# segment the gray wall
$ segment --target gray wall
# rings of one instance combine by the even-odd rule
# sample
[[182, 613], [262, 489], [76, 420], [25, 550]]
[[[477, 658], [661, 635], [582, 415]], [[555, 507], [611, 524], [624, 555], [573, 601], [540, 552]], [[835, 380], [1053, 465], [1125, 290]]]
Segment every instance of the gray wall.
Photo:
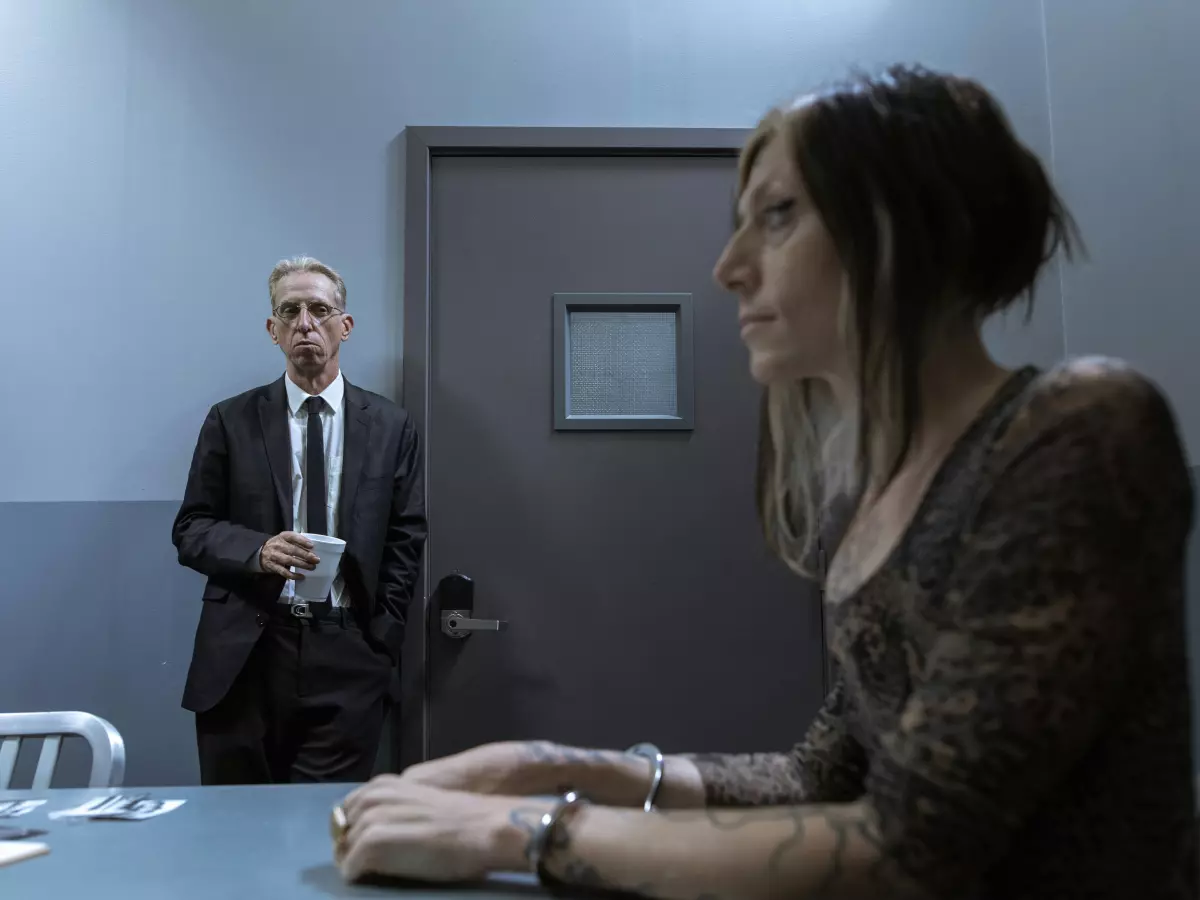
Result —
[[[1195, 53], [1200, 40], [1200, 4], [1192, 0], [1104, 0], [1084, 3], [1077, 0], [1045, 0], [1047, 78], [1049, 89], [1055, 175], [1080, 224], [1092, 255], [1091, 264], [1061, 270], [1065, 341], [1068, 354], [1099, 353], [1123, 357], [1157, 380], [1170, 394], [1193, 462], [1200, 456], [1200, 371], [1196, 347], [1200, 326], [1195, 262], [1200, 243], [1200, 92], [1196, 92]], [[1191, 534], [1189, 607], [1193, 684], [1200, 685], [1200, 528]], [[1200, 696], [1193, 695], [1195, 743], [1200, 748]]]
[[1200, 94], [1194, 65], [1200, 36], [1200, 4], [1192, 0], [1078, 2], [1074, 0], [1046, 0], [1046, 20], [1054, 163], [1059, 184], [1080, 222], [1093, 257], [1093, 264], [1064, 270], [1064, 324], [1068, 354], [1103, 353], [1127, 358], [1170, 391], [1194, 460], [1200, 450], [1200, 366], [1196, 359], [1196, 340], [1200, 333], [1200, 304], [1196, 304], [1196, 256], [1200, 243]]
[[128, 737], [131, 783], [187, 783], [196, 777], [190, 719], [177, 705], [199, 603], [200, 578], [175, 565], [168, 532], [198, 426], [210, 402], [277, 376], [282, 362], [263, 337], [266, 271], [278, 257], [304, 251], [325, 258], [345, 272], [358, 328], [346, 352], [346, 373], [365, 386], [395, 395], [399, 370], [399, 133], [406, 124], [750, 126], [765, 107], [856, 65], [916, 60], [978, 76], [999, 94], [1021, 134], [1050, 162], [1089, 235], [1095, 257], [1088, 268], [1050, 275], [1032, 326], [998, 322], [990, 336], [1001, 358], [1050, 362], [1066, 351], [1126, 355], [1162, 381], [1174, 398], [1193, 448], [1200, 445], [1200, 417], [1184, 335], [1200, 333], [1200, 310], [1184, 301], [1184, 270], [1200, 210], [1200, 180], [1184, 160], [1197, 158], [1200, 128], [1183, 50], [1200, 42], [1196, 6], [1186, 0], [972, 0], [847, 0], [799, 3], [794, 0], [355, 0], [0, 0], [0, 269], [6, 276], [5, 350], [15, 375], [0, 381], [0, 404], [22, 425], [0, 431], [0, 709], [85, 708], [110, 718]]

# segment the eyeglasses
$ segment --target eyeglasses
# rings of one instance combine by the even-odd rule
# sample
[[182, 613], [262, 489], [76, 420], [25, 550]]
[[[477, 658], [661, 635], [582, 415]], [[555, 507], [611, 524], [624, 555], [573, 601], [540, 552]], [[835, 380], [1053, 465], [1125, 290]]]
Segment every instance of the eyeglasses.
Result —
[[273, 312], [276, 317], [285, 322], [295, 321], [299, 316], [302, 310], [307, 310], [309, 315], [318, 325], [333, 316], [344, 314], [344, 310], [338, 308], [322, 302], [292, 302], [288, 301], [273, 308]]

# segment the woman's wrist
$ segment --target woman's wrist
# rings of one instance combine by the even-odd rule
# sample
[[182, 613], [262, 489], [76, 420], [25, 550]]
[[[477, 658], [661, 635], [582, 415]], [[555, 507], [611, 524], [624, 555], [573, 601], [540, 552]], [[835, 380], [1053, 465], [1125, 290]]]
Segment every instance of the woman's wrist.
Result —
[[529, 742], [513, 747], [519, 761], [514, 767], [510, 793], [523, 796], [540, 795], [557, 795], [569, 789], [579, 790], [597, 803], [610, 806], [641, 806], [650, 782], [649, 764], [645, 759], [618, 751], [581, 749], [544, 742]]
[[665, 756], [663, 771], [664, 775], [658, 797], [657, 805], [662, 809], [697, 809], [706, 806], [706, 789], [700, 770], [689, 757], [682, 755]]
[[534, 798], [522, 799], [506, 798], [497, 807], [491, 819], [490, 838], [489, 870], [497, 872], [531, 871], [530, 854], [542, 816], [553, 810], [557, 800]]
[[[653, 769], [650, 760], [621, 751], [580, 749], [547, 742], [512, 742], [505, 747], [510, 759], [507, 774], [498, 792], [514, 796], [555, 796], [570, 788], [581, 791], [596, 804], [615, 807], [642, 807], [652, 783]], [[663, 778], [656, 805], [664, 809], [698, 808], [705, 805], [705, 790], [699, 771], [693, 762], [685, 756], [667, 756], [664, 761]]]

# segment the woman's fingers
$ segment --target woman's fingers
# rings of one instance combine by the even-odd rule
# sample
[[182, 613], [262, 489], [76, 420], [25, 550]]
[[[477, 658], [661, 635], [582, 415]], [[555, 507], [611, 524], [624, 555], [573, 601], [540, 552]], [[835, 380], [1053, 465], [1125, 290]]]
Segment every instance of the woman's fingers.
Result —
[[382, 818], [367, 823], [344, 842], [342, 854], [338, 862], [340, 871], [346, 880], [353, 881], [372, 874], [426, 879], [437, 878], [439, 873], [420, 862], [430, 857], [424, 845], [429, 839], [422, 829], [409, 823], [392, 821]]
[[360, 809], [349, 821], [349, 825], [343, 842], [348, 846], [351, 846], [361, 841], [364, 834], [372, 827], [387, 821], [391, 808], [380, 805]]
[[346, 881], [355, 881], [369, 874], [394, 874], [380, 869], [378, 860], [379, 848], [386, 845], [383, 826], [373, 825], [369, 828], [359, 828], [355, 835], [344, 842], [344, 850], [339, 863], [339, 868]]
[[398, 776], [390, 775], [380, 775], [352, 790], [344, 799], [342, 805], [347, 814], [351, 814], [363, 797], [373, 792]]
[[357, 834], [368, 825], [383, 822], [401, 823], [429, 817], [433, 811], [426, 799], [412, 796], [403, 786], [381, 786], [373, 790], [365, 791], [352, 801], [348, 799], [344, 808], [348, 824], [347, 837]]
[[351, 881], [373, 873], [440, 881], [476, 878], [487, 872], [491, 850], [491, 827], [495, 821], [497, 800], [406, 783], [398, 780], [368, 785], [349, 796], [344, 807], [349, 826], [335, 850], [335, 858], [344, 876]]
[[350, 827], [360, 821], [367, 823], [391, 822], [397, 824], [418, 821], [426, 821], [437, 817], [439, 811], [426, 803], [409, 801], [402, 798], [390, 798], [384, 797], [377, 800], [370, 798], [361, 808], [356, 818], [350, 821]]
[[397, 789], [403, 790], [401, 781], [396, 775], [379, 776], [379, 777], [351, 792], [343, 802], [343, 807], [350, 822], [354, 821], [364, 810], [385, 802], [391, 802], [397, 799]]
[[371, 783], [353, 789], [342, 801], [341, 806], [346, 815], [348, 820], [351, 818], [363, 793], [369, 788]]

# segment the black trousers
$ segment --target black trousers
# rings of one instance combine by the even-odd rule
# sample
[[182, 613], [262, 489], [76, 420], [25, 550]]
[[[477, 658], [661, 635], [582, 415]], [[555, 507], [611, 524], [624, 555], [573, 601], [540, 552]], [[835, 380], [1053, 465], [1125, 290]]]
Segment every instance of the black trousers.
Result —
[[292, 618], [284, 607], [269, 620], [247, 663], [226, 696], [213, 708], [195, 716], [202, 785], [316, 782], [362, 782], [371, 778], [388, 708], [388, 692], [393, 666], [390, 656], [368, 644], [350, 612], [321, 621]]

